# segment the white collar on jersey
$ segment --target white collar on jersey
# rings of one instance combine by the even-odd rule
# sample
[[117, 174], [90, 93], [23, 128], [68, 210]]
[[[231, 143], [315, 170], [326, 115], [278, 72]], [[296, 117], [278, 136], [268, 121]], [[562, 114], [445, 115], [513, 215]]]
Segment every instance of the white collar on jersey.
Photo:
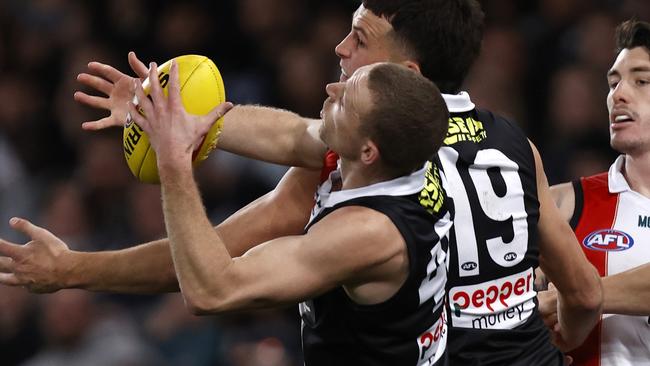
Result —
[[458, 94], [442, 94], [443, 97], [450, 113], [458, 113], [467, 112], [473, 110], [475, 107], [474, 103], [470, 99], [470, 95], [466, 92], [463, 91]]
[[330, 178], [322, 184], [318, 192], [321, 208], [332, 207], [339, 203], [360, 197], [385, 195], [386, 196], [401, 196], [414, 194], [419, 192], [424, 188], [427, 163], [423, 168], [407, 176], [404, 176], [363, 187], [338, 191], [330, 192], [333, 179], [340, 179], [340, 170], [335, 170], [330, 173]]
[[620, 193], [626, 191], [632, 191], [628, 183], [622, 173], [623, 165], [625, 161], [625, 155], [620, 155], [610, 167], [608, 173], [608, 188], [611, 193]]

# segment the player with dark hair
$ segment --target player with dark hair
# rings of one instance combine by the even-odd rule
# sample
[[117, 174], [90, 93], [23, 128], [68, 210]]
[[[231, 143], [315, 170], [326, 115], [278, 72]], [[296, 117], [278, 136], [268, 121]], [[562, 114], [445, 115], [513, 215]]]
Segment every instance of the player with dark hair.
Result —
[[[551, 187], [551, 191], [566, 220], [570, 222], [587, 257], [603, 277], [604, 302], [603, 313], [607, 313], [582, 346], [572, 353], [575, 365], [583, 366], [596, 365], [650, 365], [650, 330], [649, 326], [650, 304], [650, 252], [644, 245], [650, 229], [650, 23], [631, 20], [621, 23], [616, 31], [617, 57], [607, 75], [609, 90], [607, 101], [611, 142], [611, 146], [622, 154], [612, 165], [607, 172]], [[555, 290], [540, 294], [541, 309], [550, 326], [554, 326], [556, 297]]]
[[[577, 246], [568, 224], [562, 220], [551, 198], [538, 152], [516, 125], [487, 111], [477, 110], [467, 94], [459, 91], [463, 80], [480, 49], [484, 16], [476, 0], [451, 0], [363, 1], [353, 16], [351, 33], [335, 48], [341, 60], [341, 80], [345, 80], [360, 67], [374, 62], [391, 61], [420, 72], [439, 86], [451, 115], [448, 133], [440, 152], [440, 174], [450, 182], [446, 187], [454, 213], [454, 225], [450, 237], [448, 296], [450, 333], [449, 346], [451, 364], [561, 365], [562, 354], [553, 345], [538, 313], [533, 281], [533, 270], [539, 264], [556, 284], [560, 295], [558, 305], [559, 323], [552, 340], [563, 350], [571, 349], [582, 341], [599, 318], [602, 295], [599, 277]], [[73, 262], [71, 273], [53, 279], [45, 274], [54, 270], [45, 259], [16, 275], [15, 284], [34, 284], [32, 288], [55, 289], [68, 286], [77, 286], [98, 290], [133, 291], [169, 289], [177, 286], [167, 239], [116, 252], [84, 254], [62, 250], [66, 259]], [[335, 166], [336, 159], [324, 159], [326, 147], [318, 137], [320, 121], [305, 119], [291, 112], [263, 107], [237, 106], [226, 115], [219, 146], [225, 150], [266, 161], [329, 171]], [[299, 233], [306, 222], [320, 176], [319, 171], [292, 168], [275, 190], [238, 212], [216, 228], [232, 255], [239, 255], [258, 243], [280, 236]], [[90, 130], [121, 125], [126, 112], [125, 87], [132, 79], [107, 65], [92, 63], [89, 68], [93, 74], [82, 74], [79, 80], [110, 96], [106, 99], [78, 93], [77, 100], [92, 106], [111, 110], [111, 117], [83, 125]], [[146, 67], [131, 53], [128, 60], [139, 76], [146, 77]], [[425, 189], [420, 202], [428, 207], [436, 207], [436, 200]], [[123, 264], [134, 258], [152, 258], [132, 268]], [[92, 268], [82, 263], [87, 255], [96, 261]], [[246, 231], [245, 245], [233, 239], [241, 236]]]

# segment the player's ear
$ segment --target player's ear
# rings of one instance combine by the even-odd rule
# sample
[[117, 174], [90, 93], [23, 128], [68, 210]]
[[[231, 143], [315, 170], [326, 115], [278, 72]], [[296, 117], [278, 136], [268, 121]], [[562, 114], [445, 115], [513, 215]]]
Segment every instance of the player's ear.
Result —
[[419, 74], [421, 74], [420, 68], [419, 64], [414, 61], [410, 60], [405, 60], [401, 62], [400, 63], [400, 64], [418, 73]]
[[380, 152], [378, 147], [372, 140], [368, 139], [362, 144], [361, 148], [360, 161], [366, 165], [370, 165], [378, 161], [380, 157]]

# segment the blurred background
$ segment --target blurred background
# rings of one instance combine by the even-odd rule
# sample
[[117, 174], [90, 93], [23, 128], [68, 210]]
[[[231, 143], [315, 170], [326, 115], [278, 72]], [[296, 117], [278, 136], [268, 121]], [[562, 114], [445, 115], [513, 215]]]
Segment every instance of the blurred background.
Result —
[[[357, 1], [278, 0], [166, 1], [140, 0], [0, 0], [0, 238], [22, 242], [26, 239], [7, 228], [11, 216], [26, 216], [64, 239], [73, 249], [90, 251], [118, 249], [165, 236], [159, 187], [137, 183], [125, 165], [121, 145], [121, 129], [93, 133], [81, 131], [80, 123], [107, 115], [73, 102], [74, 90], [86, 90], [74, 79], [94, 59], [127, 71], [127, 52], [134, 49], [142, 60], [161, 63], [173, 56], [190, 53], [203, 54], [213, 59], [223, 74], [229, 101], [283, 107], [316, 118], [325, 96], [324, 84], [338, 79], [339, 68], [334, 46], [347, 34]], [[516, 120], [540, 149], [551, 185], [606, 170], [617, 154], [609, 148], [605, 99], [607, 91], [605, 73], [614, 60], [614, 28], [618, 22], [631, 17], [649, 20], [650, 4], [647, 0], [483, 0], [487, 23], [482, 53], [464, 85], [476, 104]], [[301, 365], [298, 308], [215, 317], [193, 317], [186, 311], [178, 294], [151, 296], [106, 295], [69, 289], [48, 295], [31, 295], [20, 289], [0, 287], [0, 365], [197, 365], [268, 366]], [[217, 151], [196, 171], [208, 213], [215, 224], [236, 210], [272, 188], [287, 168], [247, 160]]]

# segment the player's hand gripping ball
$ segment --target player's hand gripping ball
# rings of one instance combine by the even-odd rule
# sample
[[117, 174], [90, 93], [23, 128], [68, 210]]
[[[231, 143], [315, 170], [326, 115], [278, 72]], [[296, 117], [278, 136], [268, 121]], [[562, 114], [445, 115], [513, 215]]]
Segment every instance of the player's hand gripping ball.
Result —
[[[196, 55], [185, 55], [174, 58], [178, 66], [181, 99], [186, 111], [191, 114], [204, 115], [221, 103], [225, 102], [225, 91], [222, 78], [215, 64], [208, 57]], [[145, 132], [128, 115], [123, 132], [123, 147], [126, 160], [131, 171], [140, 181], [148, 183], [159, 183], [159, 179], [156, 155]], [[215, 147], [223, 122], [222, 116], [211, 128], [204, 138], [200, 146], [193, 154], [193, 166], [197, 165], [204, 160]], [[164, 95], [168, 95], [169, 74], [171, 63], [171, 59], [158, 68], [158, 76]], [[143, 83], [144, 92], [148, 95], [150, 90], [150, 83], [148, 77]], [[137, 105], [137, 99], [133, 103]]]

